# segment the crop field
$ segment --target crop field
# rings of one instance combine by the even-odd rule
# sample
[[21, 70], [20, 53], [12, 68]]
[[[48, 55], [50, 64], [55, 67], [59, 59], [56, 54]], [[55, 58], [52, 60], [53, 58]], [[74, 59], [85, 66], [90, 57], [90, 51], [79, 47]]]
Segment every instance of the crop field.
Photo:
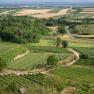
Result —
[[94, 8], [82, 8], [82, 11], [87, 12], [94, 12]]
[[38, 67], [45, 66], [46, 65], [48, 56], [52, 55], [49, 53], [31, 53], [27, 55], [17, 60], [16, 60], [8, 65], [9, 67], [8, 66], [9, 69], [18, 70], [29, 70], [35, 67], [35, 68]]
[[61, 10], [63, 9], [59, 8], [56, 8], [51, 10], [50, 9], [49, 13], [57, 13]]
[[55, 53], [69, 53], [69, 51], [67, 49], [63, 48], [59, 48], [47, 46], [33, 46], [27, 45], [28, 49], [38, 51], [48, 52]]
[[56, 42], [52, 40], [41, 39], [39, 43], [32, 43], [30, 45], [30, 43], [26, 45], [35, 46], [56, 46]]
[[68, 13], [66, 12], [70, 9], [23, 9], [20, 11], [16, 12], [16, 14], [14, 15], [19, 16], [26, 16], [30, 15], [37, 18], [48, 18], [56, 16], [63, 16]]
[[[94, 78], [93, 80], [94, 76], [94, 69], [89, 69], [85, 67], [78, 66], [74, 65], [75, 66], [64, 67], [60, 67], [56, 69], [54, 69], [50, 72], [56, 75], [58, 75], [62, 77], [62, 79], [68, 79], [76, 81], [78, 81], [83, 82], [81, 81], [85, 82], [89, 82], [94, 83]], [[84, 74], [84, 75], [83, 76], [83, 74]]]
[[94, 48], [83, 48], [85, 47], [81, 48], [80, 47], [78, 48], [73, 48], [82, 54], [87, 55], [88, 55], [89, 58], [94, 58]]
[[78, 19], [89, 18], [93, 18], [94, 16], [94, 8], [80, 8], [80, 10], [78, 9], [72, 9], [70, 12], [67, 17], [69, 18], [67, 19]]
[[[83, 10], [85, 9], [73, 8], [74, 9], [68, 8], [42, 8], [16, 8], [18, 9], [13, 8], [8, 10], [6, 9], [0, 10], [1, 16], [3, 12], [8, 12], [4, 14], [12, 14], [9, 16], [0, 17], [1, 18], [0, 29], [0, 94], [19, 94], [19, 89], [22, 88], [26, 89], [25, 93], [23, 94], [66, 94], [66, 93], [71, 94], [71, 93], [68, 92], [73, 92], [72, 94], [94, 94], [94, 39], [89, 36], [93, 36], [94, 32], [94, 23], [85, 23], [85, 20], [80, 19], [80, 20], [77, 18], [84, 18], [88, 17], [93, 16], [93, 9], [89, 10], [90, 9]], [[82, 37], [86, 36], [86, 38], [75, 37], [75, 35], [84, 36]], [[46, 18], [44, 19], [37, 19], [39, 18]], [[68, 30], [65, 28], [69, 27]], [[65, 92], [65, 93], [62, 93], [62, 91]], [[62, 17], [59, 19], [57, 18]], [[89, 13], [86, 12], [89, 11]], [[50, 18], [52, 19], [47, 19]]]
[[[93, 35], [94, 33], [93, 29], [94, 31], [94, 25], [92, 24], [89, 25], [76, 25], [74, 29], [74, 34], [76, 32], [81, 35], [81, 34], [86, 35]], [[87, 38], [88, 38], [88, 37], [87, 36]]]
[[68, 15], [68, 19], [73, 19], [84, 18], [89, 16], [88, 13], [73, 13]]
[[[76, 50], [82, 55], [85, 55], [86, 57], [87, 58], [82, 57], [76, 62], [77, 65], [90, 66], [94, 66], [94, 48], [73, 48]], [[87, 57], [87, 56], [88, 56], [89, 57]]]
[[76, 63], [77, 65], [88, 66], [92, 68], [93, 66], [94, 68], [94, 58], [90, 59], [91, 58], [88, 59], [84, 59], [83, 58], [79, 59]]
[[19, 45], [10, 43], [6, 43], [0, 42], [0, 57], [3, 61], [4, 59], [4, 62], [8, 63], [12, 61], [14, 57], [15, 57], [20, 54], [25, 53], [27, 50], [28, 49], [24, 47]]
[[16, 15], [17, 16], [21, 16], [30, 15], [34, 14], [32, 15], [36, 14], [39, 14], [46, 13], [52, 10], [50, 9], [22, 9], [22, 10], [17, 12]]
[[63, 53], [52, 53], [53, 51], [53, 49], [51, 53], [51, 51], [47, 53], [48, 52], [40, 52], [42, 53], [36, 52], [37, 51], [39, 50], [36, 50], [35, 52], [34, 54], [31, 50], [31, 53], [28, 54], [23, 57], [13, 61], [14, 62], [9, 63], [8, 65], [8, 69], [17, 70], [29, 70], [38, 68], [45, 67], [47, 63], [47, 59], [50, 55], [54, 55], [59, 59], [57, 60], [62, 60], [68, 56], [68, 53], [65, 53], [63, 54], [64, 51], [61, 52]]
[[50, 80], [45, 77], [45, 76], [41, 74], [29, 75], [19, 76], [12, 74], [10, 75], [4, 76], [0, 76], [0, 94], [7, 94], [5, 93], [10, 94], [14, 94], [14, 91], [12, 93], [11, 90], [10, 86], [14, 86], [14, 85], [18, 88], [15, 88], [15, 92], [17, 92], [15, 94], [18, 94], [18, 90], [22, 87], [24, 87], [26, 91], [27, 94], [36, 94], [36, 92], [40, 90], [44, 93], [42, 94], [49, 94], [51, 91], [49, 87], [48, 88], [46, 87], [50, 85], [49, 84]]

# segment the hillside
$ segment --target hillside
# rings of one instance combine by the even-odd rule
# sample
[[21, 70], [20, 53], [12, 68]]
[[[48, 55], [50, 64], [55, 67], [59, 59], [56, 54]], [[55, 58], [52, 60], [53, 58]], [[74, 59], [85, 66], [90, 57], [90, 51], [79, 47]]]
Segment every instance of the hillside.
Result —
[[[89, 36], [93, 35], [93, 28], [94, 22], [93, 24], [94, 19], [86, 18], [84, 19], [80, 18], [78, 19], [75, 15], [80, 16], [84, 16], [82, 15], [77, 15], [76, 13], [85, 12], [88, 10], [86, 9], [80, 9], [76, 8], [78, 9], [70, 9], [70, 11], [68, 11], [68, 15], [66, 15], [63, 17], [55, 17], [47, 19], [41, 19], [35, 18], [28, 16], [19, 16], [21, 17], [9, 15], [0, 16], [0, 94], [19, 94], [24, 91], [24, 94], [93, 94], [94, 92], [94, 38]], [[48, 12], [50, 13], [56, 13], [62, 9], [55, 9], [50, 11]], [[70, 16], [72, 12], [74, 13], [75, 18], [72, 16], [74, 19], [70, 18]], [[41, 9], [41, 13], [45, 10]], [[73, 11], [76, 11], [75, 14]], [[35, 14], [38, 15], [42, 15], [40, 14]], [[19, 10], [15, 11], [18, 12]]]

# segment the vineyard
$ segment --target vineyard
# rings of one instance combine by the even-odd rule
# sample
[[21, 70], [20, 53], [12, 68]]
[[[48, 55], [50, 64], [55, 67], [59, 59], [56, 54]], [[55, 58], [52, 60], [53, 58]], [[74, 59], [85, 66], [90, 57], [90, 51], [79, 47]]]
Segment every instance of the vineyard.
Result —
[[88, 47], [90, 48], [78, 47], [80, 48], [75, 47], [77, 48], [73, 48], [82, 54], [86, 55], [90, 58], [94, 58], [94, 48], [90, 47], [92, 48]]
[[65, 48], [60, 48], [48, 46], [34, 46], [28, 45], [28, 47], [27, 45], [28, 49], [38, 51], [46, 52], [59, 53], [63, 53], [61, 52], [68, 54], [70, 52]]
[[[20, 88], [21, 89], [26, 93], [21, 93], [24, 94], [77, 94], [94, 94], [94, 40], [89, 37], [88, 35], [94, 34], [94, 28], [93, 23], [88, 23], [90, 24], [85, 23], [83, 19], [82, 18], [90, 17], [90, 16], [94, 15], [94, 13], [91, 14], [83, 12], [77, 8], [75, 9], [67, 8], [62, 10], [61, 8], [45, 9], [46, 8], [42, 9], [41, 8], [37, 9], [25, 8], [27, 9], [18, 8], [11, 9], [0, 9], [0, 13], [7, 11], [9, 11], [8, 14], [12, 14], [4, 17], [6, 18], [4, 18], [0, 16], [1, 21], [0, 26], [1, 35], [0, 40], [0, 94], [21, 94]], [[59, 11], [63, 16], [66, 14], [64, 18], [59, 16], [48, 19], [53, 13], [54, 14], [58, 14]], [[40, 15], [41, 17], [36, 18], [31, 17], [21, 16], [22, 15], [31, 15], [33, 12], [40, 12], [32, 14], [34, 16], [38, 17], [36, 16]], [[48, 16], [47, 19], [39, 19], [38, 18], [42, 18], [41, 12], [48, 14], [51, 14], [51, 15], [44, 15], [43, 18], [47, 17]], [[79, 34], [79, 36], [85, 36], [86, 39], [86, 41], [84, 38], [80, 37], [74, 37]], [[67, 33], [66, 27], [69, 27], [69, 29]], [[22, 14], [19, 14], [19, 12], [22, 12]], [[65, 12], [64, 14], [60, 12]], [[87, 36], [90, 38], [86, 37]], [[66, 92], [63, 91], [65, 90]]]
[[[52, 51], [52, 49], [47, 53], [48, 52], [39, 52], [35, 51], [34, 53], [31, 49], [31, 53], [28, 54], [24, 56], [23, 57], [13, 61], [14, 62], [9, 63], [8, 65], [8, 69], [17, 70], [29, 70], [39, 68], [46, 67], [47, 63], [47, 58], [52, 55], [53, 55], [57, 56], [55, 57], [58, 58], [59, 61], [62, 60], [68, 56], [68, 53], [66, 50], [67, 53], [64, 53], [64, 51], [62, 49], [60, 53], [52, 53], [56, 50], [54, 48]], [[43, 50], [41, 49], [39, 49], [43, 51], [45, 48], [45, 51], [47, 51], [48, 47], [46, 50], [45, 46]], [[58, 50], [55, 52], [60, 52]]]
[[[45, 76], [41, 74], [29, 75], [30, 74], [22, 76], [17, 76], [13, 74], [10, 75], [4, 76], [0, 76], [0, 94], [7, 94], [5, 93], [10, 94], [18, 94], [18, 90], [22, 87], [24, 87], [26, 89], [26, 93], [29, 94], [37, 94], [38, 91], [42, 92], [44, 94], [49, 94], [51, 92], [50, 87], [50, 80], [45, 77]], [[11, 87], [14, 86], [16, 87]]]

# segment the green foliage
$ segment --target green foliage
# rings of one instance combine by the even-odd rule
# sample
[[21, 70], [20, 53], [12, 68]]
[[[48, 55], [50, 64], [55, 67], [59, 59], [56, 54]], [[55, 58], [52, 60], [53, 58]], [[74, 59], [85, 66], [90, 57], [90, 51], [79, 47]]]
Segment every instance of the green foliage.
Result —
[[57, 64], [58, 60], [54, 55], [52, 55], [48, 57], [47, 60], [47, 64], [48, 66], [52, 65], [52, 66]]
[[7, 67], [7, 65], [0, 57], [0, 71], [4, 70], [3, 69]]
[[66, 33], [65, 26], [60, 26], [59, 25], [58, 30], [57, 32], [61, 34], [65, 34]]
[[45, 35], [47, 35], [49, 31], [50, 30], [46, 27], [45, 26], [43, 22], [42, 24], [42, 20], [39, 20], [35, 18], [27, 17], [21, 17], [7, 16], [8, 17], [3, 17], [1, 21], [0, 22], [0, 38], [5, 41], [8, 41], [18, 43], [34, 42], [38, 42], [40, 36], [47, 34]]
[[23, 57], [18, 59], [19, 60], [12, 61], [14, 62], [9, 63], [7, 68], [14, 70], [22, 70], [20, 71], [25, 70], [30, 70], [38, 68], [42, 68], [47, 67], [47, 60], [49, 56], [54, 55], [55, 55], [55, 58], [59, 60], [62, 60], [68, 56], [68, 54], [63, 54], [63, 57], [61, 53], [48, 53], [44, 52], [36, 51], [33, 52], [32, 50], [31, 53], [30, 53]]
[[12, 82], [8, 85], [7, 89], [9, 93], [10, 92], [17, 92], [18, 89], [16, 83]]
[[[77, 82], [79, 81], [86, 82], [94, 83], [94, 71], [93, 73], [94, 69], [91, 69], [87, 67], [82, 66], [78, 66], [74, 65], [75, 66], [70, 66], [64, 67], [60, 66], [52, 69], [51, 73], [52, 73], [61, 77], [63, 78], [61, 79], [69, 79], [74, 81], [78, 81]], [[84, 74], [84, 75], [83, 76], [83, 74]]]
[[60, 37], [57, 37], [57, 43], [56, 47], [60, 47], [61, 41]]
[[11, 75], [6, 75], [0, 76], [0, 94], [18, 94], [18, 90], [22, 87], [24, 87], [26, 91], [26, 94], [38, 94], [40, 93], [37, 91], [43, 92], [39, 94], [50, 94], [51, 92], [50, 87], [47, 87], [50, 85], [50, 81], [46, 76], [41, 74], [29, 75], [18, 76], [13, 74], [9, 74]]
[[75, 47], [74, 49], [81, 53], [82, 55], [86, 55], [87, 58], [94, 58], [94, 48], [92, 47], [85, 47], [87, 48], [81, 47]]
[[60, 48], [47, 46], [35, 46], [27, 45], [28, 49], [33, 50], [46, 52], [59, 53], [63, 53], [68, 54], [70, 52], [68, 50], [64, 48]]
[[14, 70], [29, 70], [39, 68], [46, 67], [47, 61], [48, 56], [49, 58], [50, 53], [43, 53], [39, 52], [41, 53], [37, 52], [32, 52], [23, 57], [18, 59], [19, 60], [16, 60], [8, 64], [8, 68]]
[[74, 30], [70, 31], [75, 34], [84, 35], [89, 35], [94, 34], [93, 28], [94, 30], [94, 25], [92, 24], [88, 24], [90, 25], [87, 24], [85, 25], [77, 25], [72, 28]]
[[73, 48], [76, 50], [80, 53], [80, 59], [75, 63], [79, 65], [93, 66], [94, 66], [94, 48], [84, 48], [80, 47], [82, 48]]
[[63, 39], [62, 44], [63, 48], [67, 48], [68, 46], [68, 41], [64, 40]]
[[2, 63], [9, 64], [11, 62], [12, 62], [13, 59], [18, 55], [25, 53], [27, 50], [28, 52], [28, 49], [20, 45], [11, 43], [6, 43], [0, 42], [0, 58], [2, 62]]

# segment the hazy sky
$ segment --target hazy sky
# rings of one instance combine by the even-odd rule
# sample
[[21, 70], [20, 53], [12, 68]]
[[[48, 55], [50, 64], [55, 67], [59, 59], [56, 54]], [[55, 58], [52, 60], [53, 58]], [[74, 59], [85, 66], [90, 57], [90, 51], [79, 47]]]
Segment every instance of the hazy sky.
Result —
[[5, 3], [23, 3], [27, 2], [25, 3], [32, 2], [57, 2], [55, 1], [62, 2], [90, 2], [88, 3], [93, 2], [94, 2], [94, 0], [0, 0], [0, 4]]

